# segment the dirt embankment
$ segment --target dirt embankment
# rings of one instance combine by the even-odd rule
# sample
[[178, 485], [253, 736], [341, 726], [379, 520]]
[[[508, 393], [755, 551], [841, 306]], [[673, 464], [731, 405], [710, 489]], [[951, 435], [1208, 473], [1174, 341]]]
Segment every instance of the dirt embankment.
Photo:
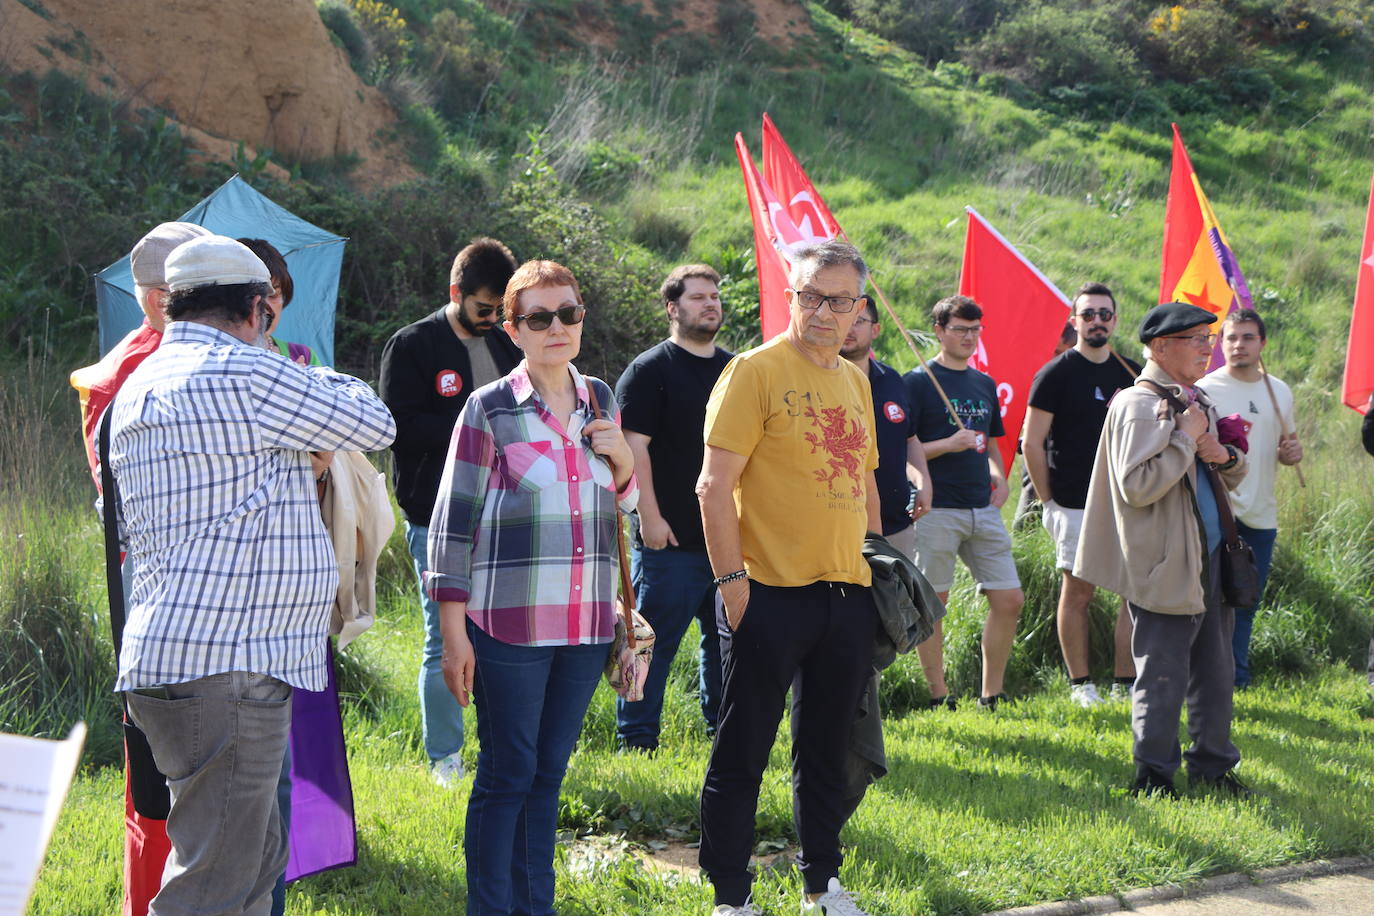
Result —
[[83, 80], [92, 90], [131, 100], [137, 105], [157, 109], [180, 124], [189, 140], [209, 157], [229, 160], [241, 141], [251, 154], [267, 147], [294, 161], [359, 157], [353, 176], [363, 187], [394, 184], [415, 174], [394, 134], [397, 115], [379, 91], [364, 84], [353, 72], [343, 51], [334, 46], [311, 0], [59, 0], [0, 0], [0, 64], [14, 71], [41, 73], [55, 67]]

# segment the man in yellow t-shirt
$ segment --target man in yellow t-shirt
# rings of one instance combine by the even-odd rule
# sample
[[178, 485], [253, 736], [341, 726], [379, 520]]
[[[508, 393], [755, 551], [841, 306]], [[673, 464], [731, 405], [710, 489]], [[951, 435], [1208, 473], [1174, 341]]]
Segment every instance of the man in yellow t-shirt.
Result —
[[794, 800], [804, 882], [803, 913], [860, 912], [838, 881], [847, 741], [870, 670], [877, 615], [870, 592], [870, 572], [861, 552], [866, 531], [882, 531], [874, 470], [878, 464], [869, 380], [838, 352], [854, 320], [863, 311], [867, 268], [854, 246], [834, 239], [795, 254], [789, 281], [789, 326], [780, 337], [736, 357], [721, 374], [708, 401], [705, 429], [706, 455], [697, 489], [708, 553], [724, 605], [718, 618], [724, 674], [719, 722], [702, 793], [700, 863], [715, 887], [715, 916], [746, 914], [752, 879], [748, 867], [759, 788], [790, 685], [798, 677], [805, 698], [793, 737]]

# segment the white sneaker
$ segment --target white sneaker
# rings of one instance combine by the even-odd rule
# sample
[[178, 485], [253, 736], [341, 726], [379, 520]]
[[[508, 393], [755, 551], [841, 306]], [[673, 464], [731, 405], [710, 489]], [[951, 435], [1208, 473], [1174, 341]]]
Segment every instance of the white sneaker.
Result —
[[431, 770], [431, 774], [435, 783], [443, 788], [450, 789], [456, 787], [465, 776], [465, 769], [461, 757], [461, 752], [455, 752], [433, 763]]
[[1086, 682], [1071, 686], [1071, 699], [1079, 706], [1087, 708], [1106, 702], [1099, 694], [1093, 682]]
[[827, 891], [813, 902], [803, 897], [800, 911], [804, 914], [815, 914], [815, 916], [870, 916], [866, 912], [860, 909], [848, 892], [843, 888], [837, 878], [829, 878]]
[[1112, 701], [1130, 701], [1132, 696], [1132, 689], [1126, 685], [1119, 682], [1114, 682], [1110, 690], [1109, 696]]
[[742, 906], [736, 906], [725, 904], [718, 905], [712, 912], [712, 916], [762, 916], [762, 912], [753, 902], [748, 902]]

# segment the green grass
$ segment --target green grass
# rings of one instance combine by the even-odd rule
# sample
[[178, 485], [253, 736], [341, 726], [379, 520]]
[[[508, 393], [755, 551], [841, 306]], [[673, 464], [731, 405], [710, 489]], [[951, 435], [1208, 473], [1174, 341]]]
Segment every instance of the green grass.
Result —
[[[1192, 795], [1177, 803], [1134, 799], [1123, 790], [1131, 775], [1128, 709], [1124, 703], [1084, 711], [1070, 704], [1061, 682], [992, 716], [973, 711], [895, 714], [886, 723], [891, 774], [875, 787], [844, 833], [848, 860], [842, 877], [877, 914], [971, 913], [1048, 899], [1085, 896], [1327, 856], [1370, 852], [1374, 844], [1374, 705], [1360, 679], [1347, 668], [1323, 667], [1303, 680], [1270, 679], [1238, 698], [1234, 739], [1244, 755], [1241, 774], [1267, 797], [1250, 803]], [[361, 696], [351, 676], [345, 716], [358, 816], [360, 865], [298, 882], [289, 892], [288, 910], [300, 914], [423, 914], [455, 911], [465, 898], [462, 841], [467, 789], [445, 792], [429, 782], [420, 748], [414, 673], [422, 631], [406, 580], [387, 576], [379, 624], [349, 650], [373, 676]], [[676, 914], [709, 911], [710, 889], [696, 880], [650, 872], [628, 855], [600, 860], [573, 853], [572, 837], [585, 833], [618, 834], [641, 844], [677, 830], [695, 839], [697, 804], [708, 749], [691, 692], [692, 673], [685, 652], [675, 665], [666, 712], [665, 751], [652, 759], [613, 752], [613, 705], [609, 690], [598, 690], [564, 788], [558, 866], [558, 911], [567, 914]], [[120, 885], [122, 781], [118, 767], [86, 768], [73, 789], [49, 854], [33, 910], [37, 914], [104, 914], [116, 909]], [[759, 838], [793, 839], [785, 727], [773, 752], [760, 800]], [[770, 911], [794, 907], [799, 877], [786, 872], [761, 879], [755, 897]], [[974, 609], [956, 605], [955, 616], [974, 616]], [[470, 739], [465, 753], [473, 764], [477, 743]]]

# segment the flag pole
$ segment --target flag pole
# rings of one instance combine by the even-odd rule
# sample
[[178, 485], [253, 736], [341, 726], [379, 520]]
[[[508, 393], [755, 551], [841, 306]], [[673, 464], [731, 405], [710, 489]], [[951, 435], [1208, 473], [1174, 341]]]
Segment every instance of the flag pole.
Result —
[[[917, 347], [911, 334], [901, 321], [886, 296], [870, 274], [870, 282], [883, 305], [904, 339], [918, 360], [918, 365], [924, 364], [925, 358]], [[966, 428], [933, 371], [927, 374], [957, 428], [961, 431]]]
[[[916, 345], [913, 337], [898, 316], [890, 302], [871, 274], [869, 280], [888, 314], [913, 353], [919, 366], [924, 364], [925, 358]], [[933, 372], [927, 373], [927, 375], [945, 406], [957, 429], [963, 431], [966, 427], [958, 415], [951, 401]], [[842, 228], [837, 226], [841, 239], [853, 245]]]
[[[1270, 376], [1261, 355], [1258, 362], [1272, 406], [1280, 424], [1281, 438], [1294, 434], [1293, 430], [1289, 429], [1285, 416], [1280, 409]], [[1306, 488], [1305, 478], [1299, 464], [1292, 465], [1296, 473], [1300, 486]]]
[[1109, 345], [1109, 352], [1131, 376], [1134, 379], [1138, 377], [1138, 374], [1130, 365], [1114, 348]]

